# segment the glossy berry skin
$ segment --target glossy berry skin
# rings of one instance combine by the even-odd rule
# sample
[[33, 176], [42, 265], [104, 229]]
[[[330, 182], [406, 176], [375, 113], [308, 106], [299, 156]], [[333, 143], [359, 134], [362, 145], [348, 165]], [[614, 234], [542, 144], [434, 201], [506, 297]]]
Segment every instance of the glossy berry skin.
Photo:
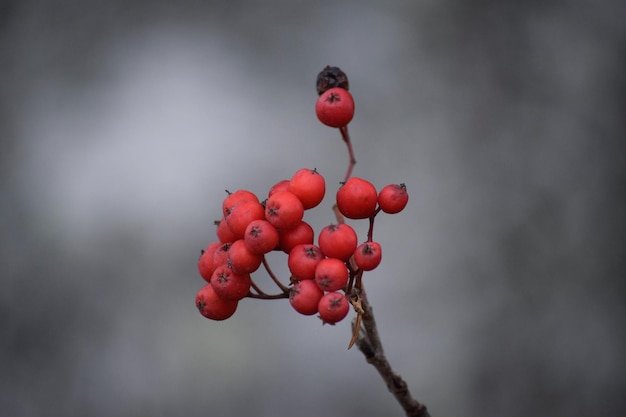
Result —
[[307, 222], [301, 221], [298, 225], [291, 229], [279, 231], [279, 249], [288, 254], [297, 244], [312, 244], [314, 241], [314, 230]]
[[354, 261], [358, 268], [364, 271], [369, 271], [375, 269], [380, 263], [382, 259], [382, 250], [381, 245], [377, 242], [365, 242], [357, 247], [354, 253]]
[[356, 177], [351, 177], [339, 188], [336, 194], [336, 199], [337, 207], [344, 216], [351, 219], [363, 219], [368, 218], [374, 215], [376, 210], [378, 195], [376, 189], [373, 184], [366, 180]]
[[249, 292], [251, 284], [251, 278], [249, 274], [237, 274], [231, 269], [225, 265], [222, 265], [215, 270], [210, 283], [216, 295], [223, 300], [232, 301], [238, 301], [245, 297]]
[[235, 312], [238, 305], [238, 301], [230, 301], [222, 299], [217, 295], [209, 283], [199, 290], [196, 296], [195, 301], [196, 306], [200, 313], [206, 318], [219, 321], [224, 320], [232, 316]]
[[346, 317], [349, 311], [349, 302], [344, 294], [337, 292], [329, 292], [322, 297], [318, 305], [319, 318], [322, 320], [324, 324], [329, 324], [333, 325]]
[[238, 190], [232, 193], [227, 191], [228, 195], [222, 202], [222, 213], [225, 217], [229, 214], [231, 209], [239, 202], [247, 200], [251, 200], [259, 203], [259, 199], [255, 194], [250, 191], [246, 190]]
[[353, 97], [347, 90], [339, 87], [335, 87], [327, 90], [318, 97], [315, 108], [316, 114], [319, 120], [324, 124], [330, 127], [339, 128], [346, 126], [353, 118], [355, 109]]
[[347, 224], [344, 223], [340, 224], [332, 224], [324, 227], [320, 232], [318, 238], [318, 245], [324, 255], [330, 258], [336, 258], [345, 261], [349, 259], [353, 255], [358, 243], [357, 235], [353, 228]]
[[291, 250], [288, 256], [288, 267], [293, 277], [298, 280], [311, 280], [315, 279], [315, 270], [320, 261], [324, 259], [324, 255], [322, 253], [320, 248], [312, 244], [299, 244]]
[[310, 209], [320, 204], [324, 197], [326, 188], [324, 177], [315, 170], [303, 168], [296, 172], [289, 181], [288, 190], [298, 197], [302, 203], [305, 210]]
[[263, 259], [262, 255], [256, 254], [249, 250], [244, 240], [240, 239], [234, 242], [233, 242], [228, 252], [228, 256], [227, 265], [237, 274], [248, 274], [257, 270], [261, 264]]
[[231, 208], [229, 213], [225, 218], [228, 226], [236, 239], [242, 239], [244, 236], [246, 228], [251, 221], [265, 218], [265, 209], [259, 202], [252, 200], [241, 200]]
[[377, 198], [380, 209], [385, 213], [394, 214], [403, 210], [407, 205], [409, 198], [406, 186], [403, 182], [402, 184], [390, 184], [384, 187], [381, 190]]
[[315, 281], [320, 288], [321, 289], [326, 292], [337, 291], [346, 287], [349, 278], [349, 274], [346, 266], [344, 262], [335, 258], [327, 258], [320, 261], [316, 267], [315, 272]]
[[266, 220], [279, 230], [287, 230], [296, 226], [301, 222], [304, 215], [304, 208], [297, 196], [290, 192], [286, 191], [280, 191], [275, 193], [265, 201], [265, 216]]
[[305, 315], [315, 315], [318, 311], [319, 303], [324, 294], [314, 281], [307, 280], [305, 281], [301, 281], [294, 284], [290, 291], [289, 300], [291, 306], [299, 313]]
[[270, 224], [267, 220], [260, 219], [258, 220], [253, 220], [247, 227], [245, 231], [244, 238], [246, 245], [250, 251], [256, 254], [261, 255], [265, 254], [277, 248], [279, 241], [279, 234], [276, 228]]

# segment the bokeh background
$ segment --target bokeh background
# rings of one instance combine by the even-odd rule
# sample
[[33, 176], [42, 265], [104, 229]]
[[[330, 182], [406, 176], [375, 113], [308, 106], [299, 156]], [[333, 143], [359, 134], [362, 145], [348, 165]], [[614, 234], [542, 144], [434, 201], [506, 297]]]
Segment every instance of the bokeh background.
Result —
[[[377, 217], [375, 237], [384, 247], [384, 263], [364, 278], [389, 360], [434, 416], [614, 416], [626, 409], [625, 215], [626, 10], [619, 0], [525, 1], [272, 1], [4, 0], [0, 5], [0, 414], [4, 416], [387, 416], [403, 414], [377, 374], [357, 349], [348, 351], [349, 319], [333, 327], [294, 313], [286, 301], [244, 300], [233, 318], [219, 323], [203, 319], [194, 308], [194, 296], [203, 283], [195, 268], [199, 251], [212, 239], [225, 189], [247, 188], [260, 194], [301, 167], [316, 167], [327, 179], [329, 191], [323, 204], [305, 215], [316, 230], [331, 222], [332, 196], [347, 167], [347, 154], [337, 131], [321, 125], [314, 116], [315, 76], [326, 65], [338, 65], [349, 74], [357, 111], [350, 128], [358, 162], [353, 172], [378, 186], [405, 181], [412, 197], [404, 213]], [[277, 254], [269, 259], [277, 274], [286, 279], [285, 258]], [[257, 283], [270, 291], [269, 278], [257, 272]], [[367, 224], [352, 221], [363, 239]]]

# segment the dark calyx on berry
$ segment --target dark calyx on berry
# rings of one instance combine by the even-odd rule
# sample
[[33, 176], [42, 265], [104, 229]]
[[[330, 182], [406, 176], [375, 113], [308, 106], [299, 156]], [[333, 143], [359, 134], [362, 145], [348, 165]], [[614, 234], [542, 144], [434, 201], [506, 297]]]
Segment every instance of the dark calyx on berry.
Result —
[[339, 87], [349, 91], [349, 84], [347, 76], [340, 68], [336, 67], [326, 66], [318, 75], [316, 85], [318, 95], [322, 94], [329, 89]]

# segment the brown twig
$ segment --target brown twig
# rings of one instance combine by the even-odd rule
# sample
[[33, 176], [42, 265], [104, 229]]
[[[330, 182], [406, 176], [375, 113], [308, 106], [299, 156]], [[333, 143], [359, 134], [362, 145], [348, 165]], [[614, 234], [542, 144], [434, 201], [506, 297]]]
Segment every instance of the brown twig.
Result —
[[359, 290], [355, 289], [359, 305], [362, 310], [362, 314], [358, 314], [352, 323], [353, 329], [353, 333], [357, 335], [355, 343], [359, 349], [364, 355], [368, 363], [373, 365], [386, 383], [389, 390], [400, 404], [408, 417], [430, 417], [429, 413], [425, 405], [419, 402], [413, 398], [404, 379], [393, 370], [384, 352], [379, 334], [377, 328], [372, 308], [368, 302], [363, 287]]

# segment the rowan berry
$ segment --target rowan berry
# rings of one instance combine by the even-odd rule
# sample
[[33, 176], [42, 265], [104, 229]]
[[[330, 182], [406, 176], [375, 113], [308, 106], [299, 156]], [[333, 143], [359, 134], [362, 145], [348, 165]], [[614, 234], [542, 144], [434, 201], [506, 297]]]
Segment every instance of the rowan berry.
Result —
[[365, 242], [357, 247], [354, 253], [354, 261], [358, 268], [364, 271], [369, 271], [374, 269], [380, 264], [382, 257], [382, 249], [380, 244], [376, 242]]
[[338, 128], [346, 126], [353, 118], [355, 109], [353, 97], [348, 91], [339, 87], [335, 87], [327, 90], [320, 95], [316, 103], [315, 109], [318, 119], [324, 124], [331, 127]]
[[259, 202], [252, 200], [242, 200], [237, 203], [230, 209], [229, 213], [225, 218], [228, 226], [236, 238], [239, 239], [244, 238], [245, 230], [251, 221], [265, 218], [265, 209]]
[[307, 280], [295, 283], [290, 291], [289, 298], [290, 305], [298, 312], [304, 315], [312, 315], [318, 312], [319, 303], [324, 294], [314, 281]]
[[228, 257], [227, 264], [235, 273], [240, 274], [252, 273], [258, 269], [262, 262], [263, 256], [252, 252], [247, 246], [243, 239], [236, 240], [238, 241], [233, 242], [228, 252]]
[[251, 284], [251, 278], [249, 274], [237, 274], [232, 269], [225, 265], [223, 265], [215, 269], [210, 284], [218, 297], [224, 300], [233, 301], [238, 301], [245, 297], [249, 292]]
[[272, 196], [275, 193], [279, 191], [288, 191], [290, 180], [285, 179], [277, 182], [270, 188], [268, 193], [268, 197]]
[[324, 197], [325, 193], [325, 181], [323, 176], [315, 169], [314, 170], [303, 168], [296, 172], [289, 181], [288, 190], [297, 196], [302, 203], [305, 210], [312, 208], [320, 204]]
[[196, 306], [200, 313], [206, 318], [219, 321], [220, 320], [224, 320], [232, 316], [235, 312], [238, 305], [238, 301], [231, 301], [220, 298], [215, 292], [211, 284], [207, 284], [199, 290], [196, 296], [195, 301]]
[[222, 215], [227, 216], [234, 205], [235, 205], [241, 201], [248, 200], [256, 201], [258, 203], [259, 201], [258, 197], [252, 192], [247, 190], [238, 190], [232, 193], [227, 190], [225, 191], [228, 193], [227, 197], [223, 200], [222, 205]]
[[226, 220], [224, 217], [220, 220], [215, 222], [216, 226], [216, 234], [219, 241], [223, 243], [229, 243], [234, 242], [237, 238], [228, 225]]
[[251, 252], [260, 255], [267, 253], [277, 248], [279, 240], [279, 233], [276, 228], [266, 220], [260, 219], [258, 220], [254, 220], [250, 222], [245, 231], [244, 238], [246, 245]]
[[312, 244], [298, 244], [289, 253], [287, 261], [288, 263], [288, 267], [293, 277], [298, 280], [313, 280], [315, 277], [315, 270], [320, 261], [325, 258], [320, 248]]
[[213, 254], [213, 269], [226, 264], [228, 259], [228, 252], [231, 246], [231, 243], [224, 243], [215, 250]]
[[299, 224], [292, 228], [287, 230], [279, 230], [279, 248], [284, 252], [288, 254], [297, 244], [312, 244], [314, 241], [314, 229], [306, 222], [302, 220]]
[[353, 228], [347, 224], [344, 223], [340, 224], [332, 224], [324, 227], [320, 232], [318, 238], [318, 245], [324, 255], [330, 258], [336, 258], [345, 261], [349, 259], [353, 255], [358, 243], [357, 235]]
[[368, 181], [357, 177], [351, 177], [339, 188], [336, 194], [336, 199], [337, 207], [344, 216], [351, 219], [364, 219], [373, 216], [376, 210], [377, 200], [378, 196], [375, 186]]
[[286, 191], [280, 191], [282, 192], [277, 192], [267, 199], [265, 205], [265, 218], [275, 227], [280, 230], [287, 230], [296, 226], [301, 222], [304, 215], [304, 209], [302, 203], [297, 196], [290, 192]]
[[409, 197], [405, 183], [400, 184], [390, 184], [384, 187], [381, 190], [377, 198], [380, 209], [385, 213], [394, 214], [403, 210], [407, 205]]
[[318, 305], [319, 318], [322, 320], [324, 324], [329, 324], [333, 325], [346, 317], [349, 311], [349, 302], [344, 294], [337, 292], [329, 292], [322, 297]]
[[213, 261], [213, 257], [216, 250], [221, 246], [221, 242], [212, 242], [207, 245], [206, 249], [201, 252], [201, 256], [198, 260], [197, 264], [200, 275], [208, 282], [209, 282], [215, 268]]
[[320, 288], [321, 289], [326, 292], [336, 291], [344, 288], [348, 284], [349, 274], [347, 268], [344, 262], [335, 258], [325, 258], [318, 263], [315, 270], [315, 281]]

